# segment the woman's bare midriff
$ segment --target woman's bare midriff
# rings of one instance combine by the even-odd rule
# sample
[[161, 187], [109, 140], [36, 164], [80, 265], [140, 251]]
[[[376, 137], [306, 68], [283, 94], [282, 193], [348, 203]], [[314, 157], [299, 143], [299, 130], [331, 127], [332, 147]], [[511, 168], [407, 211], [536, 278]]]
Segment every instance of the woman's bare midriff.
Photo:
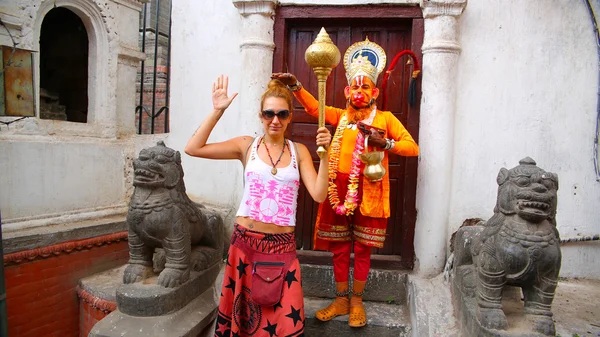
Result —
[[253, 220], [248, 217], [244, 217], [238, 216], [236, 219], [236, 223], [245, 228], [256, 231], [264, 233], [277, 234], [293, 232], [296, 228], [293, 226], [280, 226], [270, 223], [266, 223], [259, 221]]

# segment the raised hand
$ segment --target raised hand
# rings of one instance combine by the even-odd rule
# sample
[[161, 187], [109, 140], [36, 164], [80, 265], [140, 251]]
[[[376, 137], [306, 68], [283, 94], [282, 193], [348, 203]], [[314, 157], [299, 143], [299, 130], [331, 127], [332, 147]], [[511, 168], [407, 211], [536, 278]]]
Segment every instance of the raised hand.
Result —
[[235, 93], [230, 97], [228, 97], [228, 76], [220, 75], [215, 83], [213, 83], [212, 92], [213, 108], [216, 110], [223, 110], [227, 109], [233, 100], [239, 93]]
[[330, 132], [326, 127], [322, 127], [317, 130], [316, 142], [317, 146], [322, 146], [327, 147], [330, 145], [332, 137]]
[[297, 83], [297, 79], [294, 74], [288, 73], [274, 73], [271, 75], [271, 79], [276, 79], [280, 80], [283, 84], [290, 86], [294, 85]]

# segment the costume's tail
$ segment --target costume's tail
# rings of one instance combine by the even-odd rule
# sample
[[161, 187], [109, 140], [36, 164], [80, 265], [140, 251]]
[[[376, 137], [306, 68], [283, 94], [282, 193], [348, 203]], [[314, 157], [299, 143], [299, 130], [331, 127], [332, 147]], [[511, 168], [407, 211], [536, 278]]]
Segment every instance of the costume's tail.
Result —
[[417, 99], [416, 80], [420, 73], [420, 65], [418, 59], [414, 53], [410, 50], [403, 50], [396, 55], [385, 73], [384, 78], [382, 84], [382, 110], [386, 110], [387, 100], [387, 85], [388, 79], [391, 73], [394, 69], [398, 61], [401, 57], [405, 55], [409, 55], [413, 62], [414, 66], [409, 86], [408, 95], [408, 104], [413, 107]]

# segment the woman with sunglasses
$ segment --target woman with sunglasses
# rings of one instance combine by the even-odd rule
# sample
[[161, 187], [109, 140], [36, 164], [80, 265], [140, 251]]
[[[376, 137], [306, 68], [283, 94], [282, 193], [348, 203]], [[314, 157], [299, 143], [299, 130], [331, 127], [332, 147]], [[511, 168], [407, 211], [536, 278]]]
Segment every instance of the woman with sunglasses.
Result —
[[[272, 80], [262, 96], [259, 116], [264, 134], [258, 137], [244, 136], [233, 138], [223, 142], [206, 144], [211, 131], [238, 93], [228, 95], [228, 77], [221, 75], [213, 85], [212, 94], [213, 110], [190, 139], [184, 151], [191, 156], [213, 159], [239, 159], [244, 167], [244, 189], [241, 203], [236, 215], [236, 221], [227, 258], [215, 331], [215, 336], [302, 336], [304, 331], [304, 305], [299, 263], [295, 253], [296, 247], [294, 234], [298, 193], [301, 179], [310, 195], [319, 203], [324, 201], [327, 195], [328, 179], [328, 157], [321, 158], [318, 173], [314, 167], [310, 153], [306, 146], [286, 139], [285, 132], [291, 122], [292, 94], [280, 80]], [[317, 130], [316, 145], [327, 147], [331, 141], [331, 133], [324, 127]]]

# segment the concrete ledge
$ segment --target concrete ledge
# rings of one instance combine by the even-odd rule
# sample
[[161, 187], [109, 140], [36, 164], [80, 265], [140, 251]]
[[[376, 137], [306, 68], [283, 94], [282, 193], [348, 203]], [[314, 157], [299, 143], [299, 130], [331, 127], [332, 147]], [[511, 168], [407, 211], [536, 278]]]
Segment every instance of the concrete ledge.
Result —
[[116, 291], [116, 300], [120, 311], [131, 316], [141, 316], [145, 317], [154, 316], [163, 316], [179, 310], [188, 304], [190, 300], [195, 298], [208, 289], [214, 288], [215, 281], [221, 269], [223, 263], [219, 261], [207, 269], [200, 272], [191, 271], [190, 279], [179, 287], [173, 288], [165, 288], [156, 284], [158, 276], [156, 275], [141, 282], [130, 284], [121, 284]]
[[432, 279], [425, 279], [411, 275], [408, 276], [408, 299], [410, 310], [410, 319], [414, 337], [429, 336], [460, 337], [460, 335], [454, 313], [451, 296], [450, 285], [445, 282], [441, 273], [440, 275]]
[[88, 336], [93, 337], [114, 337], [118, 336], [139, 337], [165, 336], [176, 337], [208, 336], [215, 331], [208, 329], [214, 321], [217, 313], [218, 303], [218, 297], [214, 287], [211, 287], [179, 311], [168, 315], [156, 317], [136, 317], [127, 315], [117, 310], [113, 312], [96, 324]]
[[127, 265], [127, 264], [108, 270], [80, 279], [78, 283], [79, 288], [96, 297], [104, 300], [116, 303], [116, 289], [123, 284], [123, 272]]
[[115, 233], [120, 232], [127, 231], [126, 214], [111, 216], [68, 223], [48, 226], [31, 228], [5, 233], [3, 231], [3, 246], [4, 254], [6, 254], [48, 246], [64, 242], [86, 239]]
[[361, 328], [351, 328], [348, 324], [348, 315], [337, 317], [328, 322], [322, 322], [314, 317], [316, 311], [327, 306], [332, 301], [329, 299], [322, 299], [305, 297], [305, 332], [306, 336], [326, 336], [330, 337], [341, 336], [374, 336], [383, 337], [392, 336], [396, 337], [411, 336], [410, 320], [406, 306], [400, 305], [391, 305], [383, 303], [371, 302], [364, 302], [368, 322], [366, 326]]
[[[369, 301], [392, 303], [397, 305], [406, 303], [406, 279], [409, 271], [403, 270], [387, 270], [371, 269], [369, 275], [363, 299]], [[333, 267], [329, 266], [305, 264], [301, 264], [302, 280], [304, 295], [308, 297], [333, 298], [335, 293], [335, 283], [333, 273]], [[353, 268], [351, 268], [350, 275], [350, 281], [353, 277]]]

